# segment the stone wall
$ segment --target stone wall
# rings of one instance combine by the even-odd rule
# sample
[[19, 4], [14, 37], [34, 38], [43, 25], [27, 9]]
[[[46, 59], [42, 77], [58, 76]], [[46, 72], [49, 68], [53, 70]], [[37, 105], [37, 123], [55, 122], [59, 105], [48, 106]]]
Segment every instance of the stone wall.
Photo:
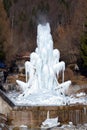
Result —
[[8, 103], [3, 100], [2, 99], [0, 96], [0, 113], [7, 115], [12, 109], [8, 104]]
[[0, 113], [6, 115], [6, 116], [11, 112], [9, 111], [13, 111], [12, 110], [11, 104], [12, 105], [11, 101], [5, 96], [4, 92], [0, 90]]
[[12, 122], [13, 125], [17, 125], [18, 126], [23, 125], [21, 124], [28, 125], [30, 127], [35, 127], [35, 128], [40, 126], [43, 120], [44, 121], [46, 119], [47, 115], [47, 111], [49, 111], [50, 115], [50, 118], [54, 118], [58, 116], [59, 117], [59, 121], [61, 124], [66, 123], [70, 122], [69, 121], [73, 122], [73, 124], [82, 124], [87, 122], [87, 106], [81, 105], [75, 105], [71, 106], [39, 106], [35, 107], [35, 106], [30, 107], [32, 106], [28, 107], [15, 107], [11, 112], [9, 118], [11, 118]]

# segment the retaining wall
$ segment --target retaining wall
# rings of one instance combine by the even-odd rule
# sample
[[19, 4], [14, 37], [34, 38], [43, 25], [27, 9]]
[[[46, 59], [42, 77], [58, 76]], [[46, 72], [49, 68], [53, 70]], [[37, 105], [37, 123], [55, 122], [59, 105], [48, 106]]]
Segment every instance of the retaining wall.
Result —
[[22, 125], [20, 124], [28, 125], [30, 127], [39, 127], [41, 125], [42, 121], [44, 121], [46, 119], [47, 115], [47, 111], [49, 111], [50, 115], [50, 118], [54, 118], [58, 116], [59, 120], [59, 121], [61, 124], [66, 123], [70, 122], [69, 121], [73, 122], [73, 124], [80, 124], [87, 123], [87, 106], [81, 105], [74, 105], [72, 106], [40, 106], [36, 107], [34, 106], [30, 107], [32, 106], [28, 107], [16, 107], [13, 109], [12, 110], [10, 113], [10, 117], [8, 118], [11, 118], [13, 120], [12, 123], [14, 125]]

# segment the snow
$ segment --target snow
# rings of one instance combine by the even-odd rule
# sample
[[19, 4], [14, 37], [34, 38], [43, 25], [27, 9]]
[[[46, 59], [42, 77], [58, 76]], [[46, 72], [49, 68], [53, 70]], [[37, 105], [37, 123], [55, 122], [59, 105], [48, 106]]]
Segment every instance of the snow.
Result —
[[84, 96], [87, 94], [82, 92], [81, 93], [77, 93], [76, 95], [77, 97]]
[[27, 128], [27, 125], [22, 125], [19, 127], [23, 127]]

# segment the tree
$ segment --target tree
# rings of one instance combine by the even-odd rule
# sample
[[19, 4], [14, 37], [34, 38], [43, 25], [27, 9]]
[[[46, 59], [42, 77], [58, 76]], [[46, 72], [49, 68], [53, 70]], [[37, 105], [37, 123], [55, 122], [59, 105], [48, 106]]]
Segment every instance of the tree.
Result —
[[83, 32], [83, 36], [81, 38], [81, 69], [84, 75], [85, 73], [87, 76], [87, 23], [83, 26], [85, 27], [85, 31]]
[[0, 1], [0, 59], [1, 61], [5, 61], [6, 59], [9, 60], [8, 54], [9, 56], [10, 51], [8, 51], [11, 45], [10, 44], [10, 30], [9, 21], [7, 15], [7, 14], [4, 8], [3, 3], [4, 2]]
[[6, 11], [8, 16], [9, 16], [9, 10], [12, 4], [12, 1], [10, 0], [3, 0], [4, 7]]

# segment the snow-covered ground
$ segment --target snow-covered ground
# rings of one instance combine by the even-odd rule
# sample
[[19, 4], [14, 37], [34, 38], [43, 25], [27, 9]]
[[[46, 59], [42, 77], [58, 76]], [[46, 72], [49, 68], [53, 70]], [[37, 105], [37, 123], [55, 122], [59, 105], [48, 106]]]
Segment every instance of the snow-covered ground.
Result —
[[[87, 130], [87, 123], [83, 124], [84, 125], [79, 124], [75, 126], [75, 124], [74, 126], [72, 122], [69, 122], [69, 124], [65, 124], [59, 127], [54, 127], [48, 130]], [[49, 129], [45, 129], [35, 128], [31, 128], [29, 129], [26, 125], [22, 125], [18, 128], [20, 128], [20, 130], [47, 130]], [[10, 128], [12, 127], [8, 128], [11, 130], [15, 129], [15, 127]]]
[[70, 125], [70, 123], [68, 124], [62, 125], [61, 127], [57, 127], [50, 129], [53, 130], [87, 130], [87, 123], [83, 124], [84, 125], [79, 124], [76, 126], [71, 123]]

